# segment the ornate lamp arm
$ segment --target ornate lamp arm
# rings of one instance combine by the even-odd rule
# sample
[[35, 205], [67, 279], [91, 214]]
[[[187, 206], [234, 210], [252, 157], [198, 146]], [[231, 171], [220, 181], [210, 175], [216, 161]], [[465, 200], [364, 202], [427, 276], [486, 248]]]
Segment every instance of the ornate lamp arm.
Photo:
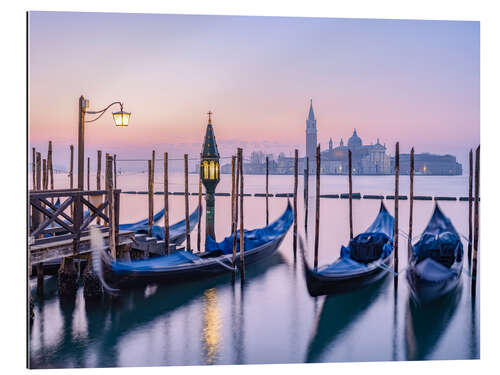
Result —
[[116, 104], [119, 104], [121, 109], [119, 110], [123, 111], [123, 103], [118, 101], [112, 103], [102, 110], [96, 111], [85, 111], [86, 114], [100, 114], [95, 119], [89, 120], [85, 120], [85, 123], [88, 123], [93, 122], [97, 120], [112, 106]]

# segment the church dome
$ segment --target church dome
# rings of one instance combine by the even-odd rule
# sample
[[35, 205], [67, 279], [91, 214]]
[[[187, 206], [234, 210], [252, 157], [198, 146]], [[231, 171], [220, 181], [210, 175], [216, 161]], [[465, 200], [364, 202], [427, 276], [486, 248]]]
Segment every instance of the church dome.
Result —
[[357, 135], [356, 129], [354, 129], [353, 135], [349, 138], [348, 143], [348, 147], [352, 149], [353, 148], [358, 148], [362, 146], [362, 142], [361, 138]]

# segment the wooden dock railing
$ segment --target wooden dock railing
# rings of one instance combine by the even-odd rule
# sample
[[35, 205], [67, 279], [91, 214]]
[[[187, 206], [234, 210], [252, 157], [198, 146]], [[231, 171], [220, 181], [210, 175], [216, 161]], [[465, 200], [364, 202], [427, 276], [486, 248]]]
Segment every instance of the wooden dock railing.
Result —
[[[30, 226], [29, 224], [30, 245], [41, 245], [61, 241], [73, 240], [73, 246], [75, 255], [79, 252], [80, 238], [89, 234], [89, 225], [98, 218], [102, 219], [107, 227], [102, 228], [103, 232], [108, 232], [111, 221], [106, 209], [109, 205], [107, 190], [85, 191], [74, 189], [65, 189], [63, 190], [39, 191], [30, 191], [29, 196]], [[114, 190], [114, 223], [116, 242], [118, 244], [119, 222], [119, 199], [121, 190]], [[62, 202], [57, 207], [54, 203], [57, 198]], [[95, 198], [99, 199], [101, 196], [103, 201], [96, 204]], [[84, 217], [84, 209], [88, 209], [88, 215]], [[71, 205], [73, 209], [73, 215], [71, 215]]]

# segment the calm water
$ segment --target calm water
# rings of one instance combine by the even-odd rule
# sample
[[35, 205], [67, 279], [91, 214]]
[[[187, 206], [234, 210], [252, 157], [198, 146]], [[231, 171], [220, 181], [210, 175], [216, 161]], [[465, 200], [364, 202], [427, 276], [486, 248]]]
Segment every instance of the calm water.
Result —
[[[35, 301], [35, 317], [29, 337], [31, 366], [35, 368], [58, 367], [134, 366], [368, 361], [431, 359], [466, 359], [479, 358], [479, 297], [472, 305], [470, 295], [470, 278], [463, 272], [461, 290], [439, 304], [425, 309], [415, 307], [410, 303], [405, 276], [401, 274], [398, 290], [394, 292], [392, 277], [387, 277], [376, 285], [358, 291], [335, 297], [310, 297], [307, 291], [300, 257], [294, 258], [291, 229], [275, 256], [261, 263], [248, 266], [246, 283], [242, 289], [239, 281], [232, 285], [230, 275], [178, 285], [156, 285], [125, 291], [117, 298], [106, 297], [98, 303], [86, 304], [81, 287], [74, 301], [62, 301], [57, 296], [57, 278], [46, 276], [45, 297], [41, 302], [32, 288]], [[348, 243], [348, 199], [324, 199], [320, 203], [321, 214], [319, 264], [329, 263], [338, 257], [341, 245]], [[467, 177], [416, 177], [415, 195], [467, 196]], [[354, 177], [354, 192], [365, 194], [392, 194], [394, 176], [377, 177]], [[123, 194], [122, 198], [121, 223], [132, 222], [147, 216], [147, 196]], [[376, 216], [380, 202], [375, 200], [353, 200], [354, 233], [358, 233], [366, 228]], [[245, 196], [245, 228], [255, 228], [265, 225], [265, 198]], [[216, 234], [219, 241], [230, 232], [230, 197], [216, 197]], [[467, 202], [440, 202], [441, 206], [460, 233], [467, 234]], [[414, 209], [414, 232], [418, 234], [423, 230], [433, 210], [434, 202], [416, 201]], [[322, 176], [321, 194], [347, 192], [347, 178], [340, 176]], [[118, 186], [124, 190], [145, 190], [146, 174], [118, 176]], [[293, 192], [293, 176], [270, 176], [270, 193]], [[264, 176], [245, 176], [245, 191], [252, 193], [265, 191]], [[184, 197], [170, 196], [172, 223], [184, 217]], [[270, 221], [279, 216], [286, 207], [287, 198], [270, 198]], [[310, 198], [308, 247], [312, 249], [314, 234], [314, 199]], [[305, 237], [301, 176], [299, 186], [299, 233]], [[406, 233], [408, 220], [408, 201], [400, 201], [400, 226]], [[172, 173], [170, 191], [183, 191], [183, 175]], [[400, 269], [405, 269], [407, 253], [404, 237], [400, 237]], [[223, 175], [217, 191], [230, 192], [230, 176]], [[401, 194], [409, 194], [408, 176], [403, 176], [400, 185]], [[56, 175], [56, 188], [65, 187], [68, 178], [63, 175]], [[190, 191], [198, 191], [198, 177], [190, 174]], [[163, 197], [155, 195], [155, 210], [163, 205]], [[198, 197], [190, 197], [190, 211], [196, 207]], [[389, 211], [393, 212], [393, 201], [385, 201]], [[309, 192], [315, 191], [312, 177]], [[312, 250], [307, 256], [312, 264]], [[162, 190], [163, 186], [158, 184], [155, 190]], [[197, 228], [191, 237], [196, 239]]]

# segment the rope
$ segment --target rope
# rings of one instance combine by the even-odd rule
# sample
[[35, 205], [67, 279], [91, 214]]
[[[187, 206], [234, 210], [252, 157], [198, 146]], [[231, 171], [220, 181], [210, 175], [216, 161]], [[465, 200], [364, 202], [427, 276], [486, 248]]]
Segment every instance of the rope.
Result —
[[[139, 162], [152, 160], [150, 159], [118, 159], [115, 161], [126, 162]], [[182, 158], [169, 158], [166, 160], [171, 161], [183, 161], [186, 159]], [[188, 158], [188, 160], [193, 161], [199, 161], [202, 159], [198, 158]], [[232, 159], [232, 156], [226, 156], [225, 157], [221, 157], [218, 159]], [[155, 158], [155, 161], [162, 161], [165, 159], [161, 158]], [[251, 161], [251, 159], [247, 158], [243, 158], [243, 160], [247, 161]]]
[[236, 272], [237, 268], [238, 267], [233, 268], [225, 264], [220, 260], [216, 258], [213, 258], [213, 260], [214, 260], [219, 264], [225, 268], [231, 271], [232, 272]]

